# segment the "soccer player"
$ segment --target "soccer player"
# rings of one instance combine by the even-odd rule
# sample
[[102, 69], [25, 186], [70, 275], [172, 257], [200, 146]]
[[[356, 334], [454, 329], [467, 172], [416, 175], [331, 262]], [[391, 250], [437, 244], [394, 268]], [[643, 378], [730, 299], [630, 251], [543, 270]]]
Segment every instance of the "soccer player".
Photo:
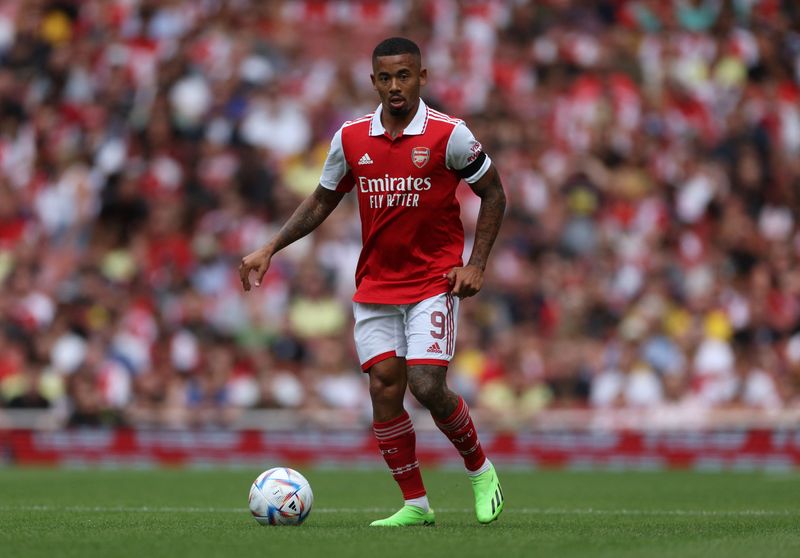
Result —
[[[407, 39], [394, 37], [384, 40], [373, 49], [371, 81], [381, 100], [375, 112], [343, 124], [333, 137], [319, 186], [298, 208], [270, 242], [243, 258], [239, 270], [244, 291], [250, 291], [250, 272], [255, 272], [255, 286], [259, 286], [275, 253], [311, 232], [326, 219], [348, 191], [355, 190], [358, 197], [363, 246], [357, 266], [354, 305], [356, 347], [363, 371], [368, 373], [373, 412], [373, 429], [381, 453], [403, 494], [405, 505], [390, 517], [372, 522], [372, 526], [410, 526], [435, 524], [434, 511], [430, 508], [415, 452], [415, 430], [403, 404], [406, 387], [430, 411], [436, 424], [462, 455], [473, 489], [478, 522], [492, 523], [503, 510], [504, 498], [495, 469], [483, 452], [466, 402], [446, 385], [446, 371], [454, 352], [459, 298], [474, 296], [481, 288], [485, 266], [503, 218], [506, 198], [496, 169], [464, 122], [429, 108], [419, 96], [428, 78], [417, 44]], [[455, 190], [462, 178], [481, 199], [474, 244], [468, 264], [463, 265], [464, 234]]]

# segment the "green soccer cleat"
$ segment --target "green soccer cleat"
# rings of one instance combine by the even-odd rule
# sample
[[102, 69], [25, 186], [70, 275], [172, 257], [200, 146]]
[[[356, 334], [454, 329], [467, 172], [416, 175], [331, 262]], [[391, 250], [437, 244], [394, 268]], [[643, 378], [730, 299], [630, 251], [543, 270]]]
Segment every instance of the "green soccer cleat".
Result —
[[374, 521], [369, 526], [390, 527], [415, 526], [433, 526], [435, 523], [435, 516], [433, 510], [426, 512], [415, 506], [406, 505], [392, 515], [386, 518]]
[[476, 516], [479, 522], [485, 524], [490, 523], [498, 518], [502, 511], [504, 506], [504, 496], [494, 466], [492, 464], [488, 470], [478, 475], [471, 478], [475, 500], [475, 508]]

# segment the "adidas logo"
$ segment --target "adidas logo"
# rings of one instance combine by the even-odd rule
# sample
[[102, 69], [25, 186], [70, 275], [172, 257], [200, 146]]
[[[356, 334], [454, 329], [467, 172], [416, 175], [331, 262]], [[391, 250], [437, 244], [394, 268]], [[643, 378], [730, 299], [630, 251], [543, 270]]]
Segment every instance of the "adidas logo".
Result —
[[368, 154], [369, 153], [365, 153], [358, 161], [358, 165], [366, 165], [373, 164], [373, 161]]
[[500, 485], [498, 482], [497, 488], [493, 497], [491, 501], [492, 503], [492, 515], [494, 515], [496, 509], [500, 507], [504, 500], [504, 496]]
[[437, 342], [435, 342], [427, 349], [427, 353], [434, 353], [441, 354], [442, 352], [441, 348]]

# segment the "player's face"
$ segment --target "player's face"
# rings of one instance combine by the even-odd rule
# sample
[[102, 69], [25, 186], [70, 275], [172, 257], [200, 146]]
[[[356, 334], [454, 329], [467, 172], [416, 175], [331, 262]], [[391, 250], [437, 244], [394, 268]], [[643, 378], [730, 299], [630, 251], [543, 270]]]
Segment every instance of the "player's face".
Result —
[[411, 54], [401, 54], [389, 56], [377, 57], [373, 63], [372, 83], [379, 95], [384, 109], [396, 117], [405, 117], [418, 106], [421, 88], [427, 81], [427, 70], [421, 67], [421, 62], [419, 58]]

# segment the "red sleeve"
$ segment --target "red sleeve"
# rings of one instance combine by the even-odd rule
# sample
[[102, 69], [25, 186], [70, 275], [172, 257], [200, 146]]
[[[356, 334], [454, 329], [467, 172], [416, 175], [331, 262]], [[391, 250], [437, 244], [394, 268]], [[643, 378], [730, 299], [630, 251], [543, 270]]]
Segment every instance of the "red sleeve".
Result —
[[335, 191], [340, 192], [350, 192], [353, 188], [355, 182], [353, 176], [352, 171], [348, 171], [342, 179], [338, 183], [336, 187]]

